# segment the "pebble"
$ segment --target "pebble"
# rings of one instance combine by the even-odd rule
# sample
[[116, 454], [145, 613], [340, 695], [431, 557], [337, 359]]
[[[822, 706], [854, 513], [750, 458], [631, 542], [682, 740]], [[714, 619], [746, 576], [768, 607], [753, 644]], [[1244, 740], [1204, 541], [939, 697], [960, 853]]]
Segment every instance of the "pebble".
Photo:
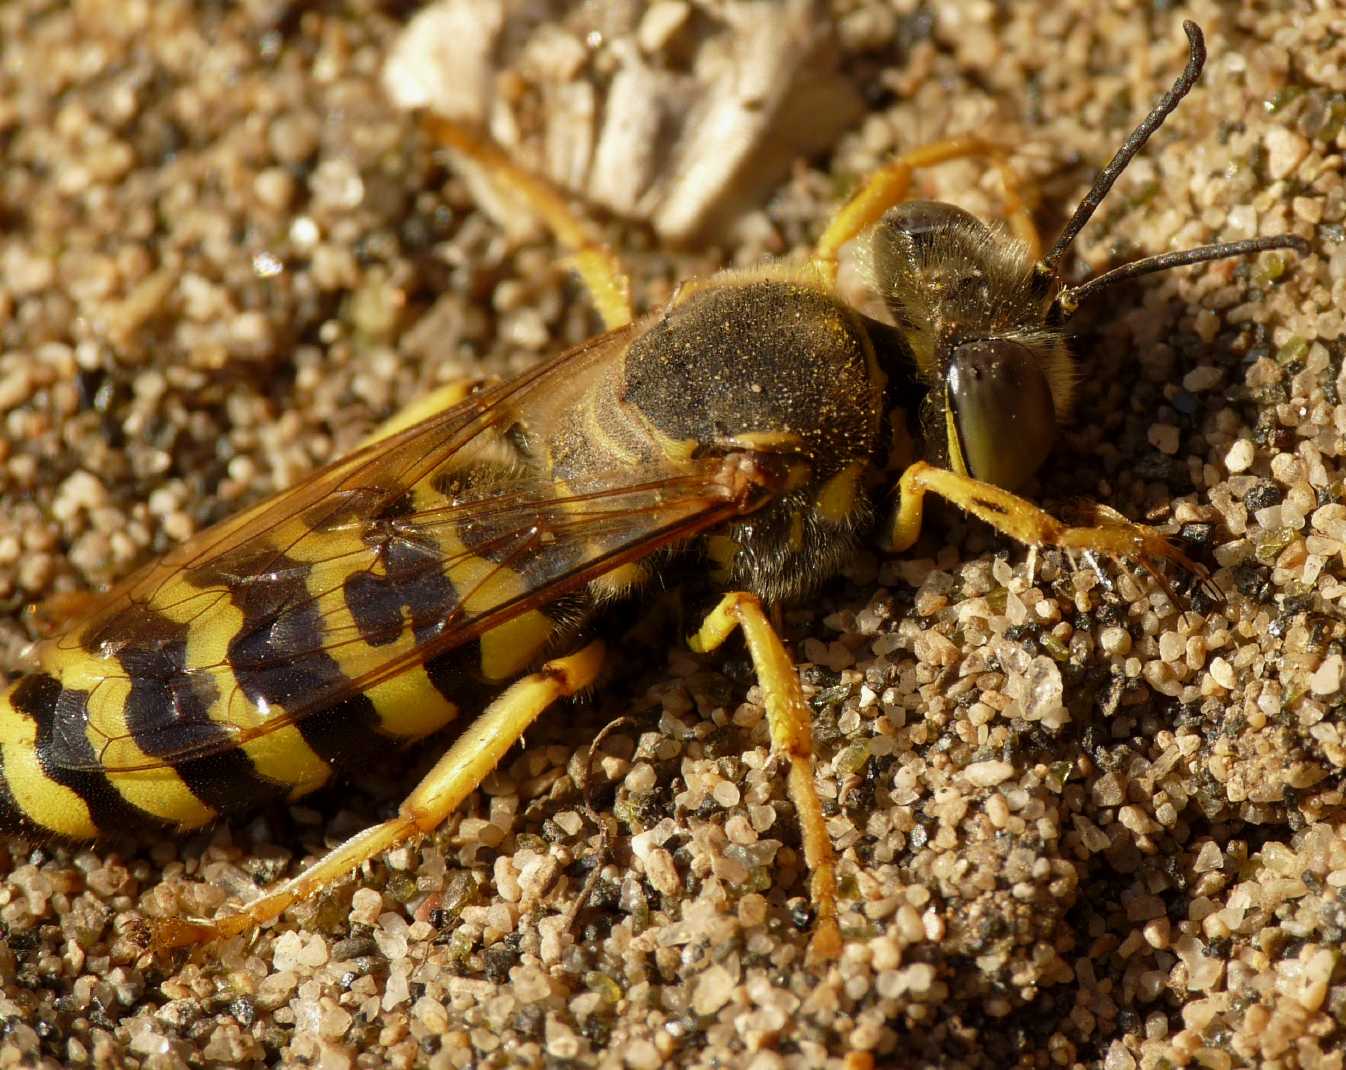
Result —
[[1308, 155], [1311, 145], [1307, 138], [1284, 126], [1276, 126], [1269, 129], [1263, 139], [1267, 152], [1267, 172], [1274, 181], [1287, 178], [1294, 172]]
[[1199, 365], [1184, 376], [1182, 382], [1183, 388], [1192, 393], [1200, 393], [1217, 387], [1222, 381], [1224, 377], [1224, 369], [1211, 365]]
[[1225, 455], [1225, 465], [1230, 474], [1237, 474], [1248, 470], [1252, 465], [1255, 459], [1255, 449], [1253, 443], [1246, 439], [1237, 439]]
[[642, 1038], [638, 1038], [627, 1043], [623, 1048], [622, 1056], [627, 1067], [631, 1070], [656, 1070], [665, 1065], [664, 1058], [652, 1043]]
[[697, 1015], [707, 1016], [715, 1014], [727, 1003], [732, 996], [737, 983], [736, 979], [722, 966], [717, 964], [709, 967], [697, 980], [693, 988], [692, 1001], [692, 1008]]
[[987, 787], [999, 784], [1009, 779], [1014, 774], [1015, 768], [1012, 763], [996, 760], [990, 760], [970, 764], [964, 769], [963, 776], [973, 785], [979, 787]]
[[643, 14], [637, 30], [637, 40], [642, 50], [651, 55], [662, 51], [688, 20], [691, 14], [690, 6], [683, 0], [655, 0]]
[[1150, 426], [1147, 437], [1150, 444], [1163, 453], [1170, 456], [1176, 455], [1181, 445], [1181, 435], [1177, 428], [1169, 424], [1155, 423]]
[[1111, 655], [1126, 655], [1132, 650], [1132, 639], [1130, 633], [1126, 629], [1116, 626], [1110, 626], [1103, 629], [1099, 638], [1100, 644], [1104, 652]]
[[1316, 695], [1323, 696], [1335, 694], [1340, 691], [1343, 668], [1343, 657], [1339, 654], [1332, 654], [1323, 659], [1319, 667], [1311, 674], [1309, 682], [1311, 692]]

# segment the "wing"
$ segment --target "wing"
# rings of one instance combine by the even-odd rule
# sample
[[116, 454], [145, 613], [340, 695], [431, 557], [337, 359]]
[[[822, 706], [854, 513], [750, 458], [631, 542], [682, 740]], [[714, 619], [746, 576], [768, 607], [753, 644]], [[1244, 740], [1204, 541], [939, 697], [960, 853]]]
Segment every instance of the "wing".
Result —
[[[577, 396], [619, 366], [632, 329], [606, 334], [511, 382], [499, 385], [334, 463], [295, 487], [197, 536], [108, 591], [89, 616], [37, 648], [38, 661], [68, 689], [89, 694], [56, 729], [49, 759], [65, 768], [131, 772], [216, 754], [296, 722], [550, 603], [605, 572], [714, 525], [744, 510], [745, 482], [725, 458], [618, 465], [561, 483], [527, 451], [529, 426], [576, 403]], [[127, 710], [139, 694], [132, 735]]]

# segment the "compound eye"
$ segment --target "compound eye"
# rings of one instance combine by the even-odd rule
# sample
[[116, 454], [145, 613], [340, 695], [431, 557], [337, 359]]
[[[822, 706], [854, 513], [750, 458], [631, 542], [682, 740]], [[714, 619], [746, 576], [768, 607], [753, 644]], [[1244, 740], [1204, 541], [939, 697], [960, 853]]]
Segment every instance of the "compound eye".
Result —
[[947, 433], [951, 458], [960, 459], [968, 476], [1011, 490], [1025, 482], [1043, 463], [1055, 438], [1056, 418], [1052, 394], [1040, 362], [1031, 349], [1004, 339], [983, 339], [960, 344], [953, 351], [945, 372]]

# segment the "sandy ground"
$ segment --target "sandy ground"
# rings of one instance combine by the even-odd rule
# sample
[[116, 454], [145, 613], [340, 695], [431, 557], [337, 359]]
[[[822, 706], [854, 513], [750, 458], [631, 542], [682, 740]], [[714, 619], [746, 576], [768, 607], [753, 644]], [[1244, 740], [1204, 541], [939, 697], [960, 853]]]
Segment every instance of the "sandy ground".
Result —
[[[1346, 141], [1346, 25], [1332, 3], [1121, 5], [834, 2], [840, 68], [868, 112], [831, 150], [803, 160], [704, 247], [668, 255], [645, 226], [606, 221], [650, 303], [693, 272], [804, 246], [855, 177], [894, 151], [954, 131], [990, 132], [1018, 146], [1049, 234], [1183, 60], [1182, 16], [1206, 26], [1211, 59], [1202, 84], [1131, 169], [1077, 246], [1077, 275], [1147, 252], [1292, 229], [1314, 245], [1307, 260], [1273, 255], [1154, 277], [1112, 292], [1078, 317], [1078, 411], [1030, 494], [1055, 508], [1084, 497], [1192, 535], [1226, 595], [1224, 605], [1192, 595], [1184, 614], [1151, 579], [1114, 565], [1073, 569], [1055, 554], [1028, 555], [953, 515], [901, 561], [866, 555], [785, 621], [816, 710], [820, 784], [841, 863], [846, 950], [838, 964], [810, 972], [797, 831], [741, 652], [706, 659], [622, 639], [625, 672], [576, 715], [553, 717], [432, 841], [385, 856], [354, 881], [259, 934], [187, 955], [151, 955], [137, 941], [145, 916], [214, 910], [388, 812], [435, 750], [372, 770], [350, 786], [200, 834], [70, 848], [12, 835], [0, 842], [0, 1066], [753, 1066], [893, 1066], [1340, 1067], [1346, 920], [1342, 611], [1346, 591], [1342, 308], [1346, 305], [1346, 233], [1340, 149]], [[55, 592], [97, 585], [328, 458], [431, 385], [464, 374], [519, 369], [596, 328], [546, 241], [507, 241], [377, 83], [406, 5], [74, 4], [19, 0], [0, 6], [0, 579], [0, 651], [16, 672], [27, 636], [19, 610]], [[622, 713], [636, 721], [608, 739], [595, 763], [615, 847], [606, 862], [572, 777], [598, 727]], [[996, 177], [967, 162], [924, 178], [921, 190], [994, 214]], [[592, 903], [567, 928], [564, 915], [594, 864], [603, 867]], [[675, 60], [676, 37], [650, 33], [653, 63]]]

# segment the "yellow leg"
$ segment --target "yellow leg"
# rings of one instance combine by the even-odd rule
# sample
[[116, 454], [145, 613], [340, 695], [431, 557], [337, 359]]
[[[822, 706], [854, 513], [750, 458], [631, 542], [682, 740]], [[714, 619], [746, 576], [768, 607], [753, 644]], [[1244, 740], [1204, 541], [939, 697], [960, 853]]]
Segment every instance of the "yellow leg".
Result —
[[726, 595], [688, 642], [694, 651], [704, 652], [716, 649], [738, 628], [742, 630], [763, 693], [773, 748], [789, 761], [788, 791], [798, 813], [805, 859], [811, 874], [810, 894], [817, 914], [809, 955], [815, 961], [837, 957], [842, 947], [838, 924], [835, 861], [813, 779], [810, 709], [804, 699], [793, 662], [766, 615], [758, 596], [740, 591]]
[[328, 886], [394, 846], [430, 832], [441, 824], [496, 766], [538, 716], [557, 699], [576, 694], [594, 681], [602, 665], [603, 646], [595, 641], [575, 654], [548, 662], [540, 670], [520, 680], [498, 697], [466, 730], [400, 806], [398, 816], [351, 837], [290, 880], [258, 898], [240, 910], [209, 921], [168, 920], [160, 923], [156, 936], [157, 945], [167, 948], [238, 935], [280, 915], [290, 905]]
[[611, 329], [629, 324], [633, 317], [629, 293], [629, 280], [614, 252], [592, 235], [589, 228], [551, 184], [517, 166], [494, 141], [462, 124], [437, 116], [428, 116], [424, 122], [435, 139], [480, 164], [496, 181], [517, 193], [560, 242], [572, 251], [568, 261], [586, 286], [606, 327]]
[[913, 171], [958, 159], [977, 156], [987, 157], [1000, 174], [1004, 192], [1006, 217], [1013, 232], [1028, 245], [1034, 260], [1041, 256], [1041, 242], [1028, 205], [1020, 191], [1020, 180], [1010, 165], [1006, 148], [973, 134], [939, 141], [899, 156], [867, 178], [856, 193], [835, 215], [819, 240], [812, 259], [828, 281], [835, 280], [837, 255], [842, 246], [880, 218], [886, 210], [906, 200]]
[[381, 424], [359, 444], [361, 448], [390, 437], [407, 428], [458, 404], [475, 392], [488, 380], [474, 379], [458, 379], [445, 384], [418, 398], [394, 414]]
[[34, 604], [27, 605], [25, 611], [28, 624], [38, 636], [45, 638], [55, 635], [94, 613], [104, 597], [103, 592], [80, 590], [54, 593]]
[[1108, 510], [1100, 524], [1076, 527], [1067, 526], [1033, 504], [1000, 488], [918, 460], [905, 469], [899, 483], [900, 500], [886, 548], [897, 552], [910, 548], [920, 535], [925, 493], [932, 492], [978, 517], [1007, 536], [1029, 546], [1053, 546], [1069, 551], [1092, 551], [1112, 557], [1134, 558], [1155, 573], [1155, 561], [1168, 560], [1204, 578], [1206, 569], [1183, 554], [1159, 532], [1147, 526], [1134, 523]]

